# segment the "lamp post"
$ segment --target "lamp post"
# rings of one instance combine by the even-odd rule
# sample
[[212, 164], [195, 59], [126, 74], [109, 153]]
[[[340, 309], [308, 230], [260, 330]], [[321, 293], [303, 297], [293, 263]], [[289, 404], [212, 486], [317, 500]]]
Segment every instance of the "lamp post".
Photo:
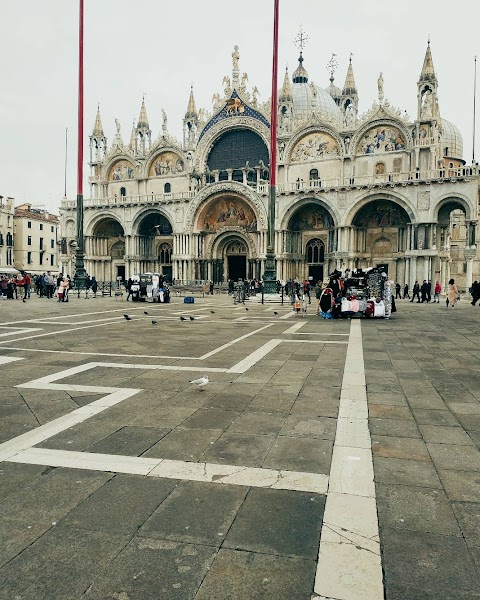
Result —
[[84, 43], [83, 45], [84, 31], [84, 0], [79, 0], [79, 50], [78, 109], [77, 132], [78, 137], [77, 142], [77, 185], [76, 218], [77, 246], [75, 254], [75, 273], [74, 280], [76, 289], [85, 289], [87, 276], [84, 265], [84, 235], [83, 228], [84, 224], [83, 197], [83, 110], [84, 98], [83, 55]]
[[270, 171], [269, 194], [268, 216], [267, 247], [264, 276], [264, 289], [266, 293], [274, 293], [276, 289], [275, 243], [275, 215], [276, 193], [277, 155], [277, 101], [278, 87], [277, 83], [278, 61], [278, 32], [279, 0], [274, 0], [274, 19], [273, 42], [272, 65], [271, 115], [270, 146]]

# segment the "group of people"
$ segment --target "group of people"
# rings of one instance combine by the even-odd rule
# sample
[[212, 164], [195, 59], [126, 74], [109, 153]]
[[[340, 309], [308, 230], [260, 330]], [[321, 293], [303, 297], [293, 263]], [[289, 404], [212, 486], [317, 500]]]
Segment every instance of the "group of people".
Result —
[[[20, 299], [29, 299], [31, 291], [31, 278], [26, 272], [13, 276], [2, 275], [0, 279], [0, 297], [3, 299], [19, 299], [19, 290], [20, 292]], [[23, 296], [21, 295], [23, 290]]]
[[[423, 280], [422, 285], [416, 280], [412, 290], [412, 296], [410, 296], [408, 283], [404, 286], [403, 295], [403, 299], [408, 298], [412, 304], [417, 298], [417, 303], [430, 303], [432, 300], [432, 286], [433, 290], [433, 303], [440, 303], [440, 296], [442, 292], [442, 287], [438, 279], [433, 286], [431, 280]], [[451, 278], [448, 283], [448, 288], [446, 291], [446, 307], [455, 307], [460, 299], [460, 294], [454, 279]], [[472, 306], [480, 299], [480, 285], [476, 280], [469, 290], [472, 296]], [[395, 287], [396, 292], [395, 299], [402, 299], [401, 286], [398, 282]]]
[[[50, 299], [57, 298], [59, 302], [68, 302], [68, 292], [74, 285], [70, 275], [65, 275], [62, 273], [55, 277], [51, 271], [31, 276], [26, 271], [22, 271], [14, 276], [1, 275], [0, 280], [0, 297], [4, 299], [20, 299], [25, 301], [31, 298], [32, 288], [38, 297]], [[87, 276], [86, 285], [86, 294], [90, 289], [95, 295], [98, 288], [98, 284], [94, 276], [91, 277]]]

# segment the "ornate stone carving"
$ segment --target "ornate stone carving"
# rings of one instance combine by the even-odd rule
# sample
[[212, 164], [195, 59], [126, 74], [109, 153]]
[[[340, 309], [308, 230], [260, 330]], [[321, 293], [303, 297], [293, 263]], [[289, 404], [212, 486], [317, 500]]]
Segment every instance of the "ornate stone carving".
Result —
[[430, 191], [426, 190], [427, 191], [418, 191], [417, 198], [417, 206], [419, 210], [429, 210], [430, 206]]

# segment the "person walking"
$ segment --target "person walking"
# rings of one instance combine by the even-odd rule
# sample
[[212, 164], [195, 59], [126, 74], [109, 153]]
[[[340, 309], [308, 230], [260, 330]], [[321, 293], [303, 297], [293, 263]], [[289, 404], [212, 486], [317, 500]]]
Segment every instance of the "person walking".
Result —
[[209, 294], [212, 295], [214, 294], [214, 285], [213, 281], [210, 280], [209, 285]]
[[317, 301], [317, 309], [316, 314], [319, 315], [320, 311], [320, 300], [322, 293], [322, 281], [319, 280], [316, 285], [314, 289], [315, 297]]
[[458, 291], [458, 289], [453, 278], [449, 280], [449, 287], [446, 300], [446, 307], [448, 308], [451, 303], [453, 309], [454, 306], [455, 307], [459, 298]]
[[403, 299], [407, 298], [410, 299], [409, 288], [408, 284], [405, 284], [403, 294]]
[[472, 300], [471, 304], [474, 306], [479, 299], [480, 297], [480, 285], [478, 281], [474, 281], [470, 289], [470, 292], [472, 296]]
[[45, 276], [46, 298], [47, 296], [48, 300], [53, 298], [54, 289], [55, 285], [55, 281], [51, 273], [51, 271], [47, 271], [47, 273]]
[[98, 288], [98, 283], [95, 276], [92, 276], [91, 281], [91, 289], [94, 295], [94, 298], [96, 298], [96, 296]]
[[24, 279], [24, 299], [30, 299], [31, 295], [31, 279], [27, 272], [26, 274], [25, 272]]
[[439, 303], [440, 294], [442, 290], [442, 288], [438, 280], [437, 280], [435, 284], [434, 293], [434, 303]]
[[413, 287], [413, 291], [412, 298], [410, 301], [412, 304], [414, 301], [416, 296], [419, 304], [421, 302], [420, 297], [420, 286], [417, 280], [415, 283]]
[[427, 303], [429, 302], [428, 297], [428, 284], [427, 280], [423, 280], [423, 282], [421, 288], [420, 287], [421, 293], [421, 301], [422, 303], [426, 301]]
[[396, 299], [400, 299], [402, 298], [401, 293], [401, 287], [400, 283], [397, 283], [395, 286], [396, 293], [395, 298]]
[[310, 282], [307, 280], [306, 281], [305, 279], [303, 288], [304, 294], [308, 299], [308, 304], [311, 304], [310, 290], [311, 288]]

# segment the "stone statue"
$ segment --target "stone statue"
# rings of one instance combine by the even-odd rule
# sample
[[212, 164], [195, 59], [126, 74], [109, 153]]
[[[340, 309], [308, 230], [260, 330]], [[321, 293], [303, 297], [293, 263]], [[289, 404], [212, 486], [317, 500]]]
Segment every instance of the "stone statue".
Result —
[[432, 94], [430, 90], [427, 90], [424, 95], [422, 100], [421, 113], [421, 117], [431, 117], [432, 115]]
[[350, 137], [346, 137], [344, 140], [345, 150], [346, 154], [349, 154], [350, 144]]
[[227, 75], [223, 78], [222, 85], [225, 85], [224, 91], [225, 95], [225, 97], [229, 98], [232, 92], [231, 83], [230, 79]]
[[162, 111], [162, 117], [163, 121], [162, 124], [162, 128], [163, 134], [166, 134], [167, 132], [167, 115], [165, 110], [163, 108]]
[[257, 105], [257, 96], [259, 95], [259, 91], [257, 87], [255, 85], [254, 88], [252, 90], [252, 102], [251, 100], [252, 106], [256, 107]]
[[117, 134], [120, 134], [121, 128], [121, 126], [119, 121], [116, 117], [115, 119], [115, 123], [117, 132]]
[[384, 83], [383, 74], [384, 73], [380, 72], [377, 82], [378, 90], [378, 94], [379, 102], [383, 104], [384, 96]]
[[346, 109], [345, 114], [344, 122], [346, 127], [349, 128], [354, 128], [355, 116], [353, 108], [351, 104], [349, 104]]
[[232, 61], [234, 71], [239, 69], [239, 59], [240, 57], [238, 44], [234, 46], [234, 51], [232, 54]]

